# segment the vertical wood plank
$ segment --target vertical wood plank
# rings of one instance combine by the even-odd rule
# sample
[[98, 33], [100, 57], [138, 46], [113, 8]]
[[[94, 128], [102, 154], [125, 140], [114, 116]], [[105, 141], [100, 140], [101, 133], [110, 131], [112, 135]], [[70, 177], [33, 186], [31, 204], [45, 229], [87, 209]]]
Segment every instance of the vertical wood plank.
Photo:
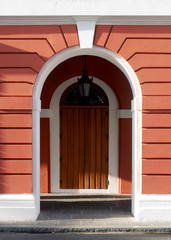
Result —
[[68, 143], [68, 137], [67, 133], [68, 131], [67, 127], [68, 123], [67, 116], [67, 109], [62, 109], [61, 107], [60, 116], [60, 120], [61, 118], [60, 125], [60, 179], [61, 181], [60, 188], [65, 189], [67, 188], [67, 184], [68, 178], [67, 170], [68, 164], [67, 165], [68, 157], [67, 153]]
[[102, 144], [101, 139], [101, 109], [96, 109], [96, 189], [100, 189], [101, 187], [101, 142]]
[[101, 181], [101, 187], [102, 189], [106, 189], [107, 187], [106, 182], [108, 179], [108, 109], [102, 109], [102, 164]]
[[80, 148], [79, 155], [79, 189], [83, 189], [84, 187], [84, 167], [85, 153], [84, 149], [85, 143], [85, 127], [84, 123], [85, 125], [84, 116], [84, 109], [79, 109], [79, 144]]
[[95, 171], [96, 155], [96, 135], [95, 120], [96, 122], [95, 115], [95, 109], [93, 108], [91, 109], [90, 110], [91, 115], [90, 134], [91, 141], [90, 150], [90, 189], [95, 189]]
[[91, 143], [90, 132], [90, 111], [89, 109], [85, 109], [85, 165], [84, 182], [84, 187], [85, 189], [89, 189], [90, 187], [90, 178], [89, 180], [90, 174], [90, 147]]
[[68, 111], [67, 121], [68, 131], [68, 156], [67, 154], [68, 158], [68, 178], [67, 187], [68, 189], [72, 189], [73, 187], [73, 174], [74, 170], [73, 157], [73, 149], [74, 151], [73, 146], [73, 109], [69, 108]]
[[74, 127], [73, 125], [74, 129], [73, 137], [74, 151], [74, 160], [73, 158], [74, 163], [73, 168], [74, 166], [73, 177], [73, 187], [74, 189], [78, 189], [79, 187], [79, 172], [78, 174], [79, 168], [79, 128], [78, 109], [73, 109], [73, 111], [74, 117], [73, 115], [74, 121]]
[[63, 139], [65, 136], [64, 137], [63, 126], [63, 109], [60, 108], [60, 154], [59, 165], [60, 171], [59, 169], [60, 175], [60, 188], [63, 189], [63, 163], [64, 159], [63, 152], [64, 144]]

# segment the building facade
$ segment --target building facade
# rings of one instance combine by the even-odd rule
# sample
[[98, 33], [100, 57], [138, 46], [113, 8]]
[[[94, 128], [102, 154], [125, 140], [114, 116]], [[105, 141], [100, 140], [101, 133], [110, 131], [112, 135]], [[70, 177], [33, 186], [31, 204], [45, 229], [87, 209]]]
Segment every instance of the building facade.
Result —
[[[95, 0], [85, 1], [69, 1], [53, 0], [48, 2], [43, 0], [41, 4], [30, 1], [26, 2], [17, 0], [15, 6], [9, 1], [4, 2], [0, 11], [0, 84], [0, 130], [1, 134], [0, 143], [0, 203], [1, 213], [0, 220], [36, 220], [40, 210], [40, 193], [78, 193], [132, 194], [132, 213], [138, 220], [171, 220], [171, 210], [171, 81], [171, 25], [169, 9], [169, 1], [126, 1], [99, 1]], [[86, 66], [89, 76], [93, 76], [93, 83], [92, 88], [96, 97], [103, 100], [90, 104], [80, 104], [76, 95], [78, 91], [77, 80], [82, 74], [85, 62], [86, 55]]]

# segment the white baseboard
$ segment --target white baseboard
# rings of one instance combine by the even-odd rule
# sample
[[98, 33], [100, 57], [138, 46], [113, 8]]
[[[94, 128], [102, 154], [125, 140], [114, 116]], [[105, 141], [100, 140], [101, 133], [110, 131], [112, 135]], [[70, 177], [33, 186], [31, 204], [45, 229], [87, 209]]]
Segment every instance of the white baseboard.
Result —
[[150, 195], [141, 195], [139, 205], [139, 210], [137, 215], [137, 219], [141, 221], [161, 221], [159, 222], [171, 221], [171, 196], [170, 194], [166, 195], [152, 195], [148, 194]]
[[39, 212], [40, 211], [38, 206], [36, 206], [36, 202], [34, 197], [33, 194], [1, 194], [0, 197], [0, 221], [34, 221], [37, 219]]

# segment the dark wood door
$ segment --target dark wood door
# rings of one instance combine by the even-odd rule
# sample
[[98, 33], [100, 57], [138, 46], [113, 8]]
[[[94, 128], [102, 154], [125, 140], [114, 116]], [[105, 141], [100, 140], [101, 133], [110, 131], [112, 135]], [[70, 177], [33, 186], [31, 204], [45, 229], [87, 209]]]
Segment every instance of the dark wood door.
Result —
[[60, 109], [60, 189], [107, 189], [108, 175], [108, 129], [109, 121], [108, 106], [88, 106], [84, 107], [72, 106], [61, 106]]

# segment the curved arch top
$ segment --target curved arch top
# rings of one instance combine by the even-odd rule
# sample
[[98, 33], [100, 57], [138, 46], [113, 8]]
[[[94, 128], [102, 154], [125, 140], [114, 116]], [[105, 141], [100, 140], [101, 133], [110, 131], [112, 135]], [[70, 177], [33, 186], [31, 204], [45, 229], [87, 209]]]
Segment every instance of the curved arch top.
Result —
[[[67, 59], [77, 56], [82, 55], [92, 55], [96, 56], [101, 57], [109, 61], [119, 68], [124, 74], [127, 78], [131, 87], [131, 89], [133, 94], [133, 98], [137, 98], [141, 99], [142, 96], [141, 89], [138, 79], [134, 71], [127, 61], [117, 54], [107, 49], [106, 49], [99, 47], [93, 46], [95, 47], [85, 49], [81, 49], [77, 46], [78, 47], [74, 47], [61, 51], [60, 53], [56, 54], [45, 63], [38, 76], [35, 84], [33, 94], [33, 98], [37, 98], [40, 99], [41, 92], [45, 81], [50, 72], [61, 63]], [[141, 103], [143, 101], [140, 101], [139, 108], [139, 109], [142, 108]]]

